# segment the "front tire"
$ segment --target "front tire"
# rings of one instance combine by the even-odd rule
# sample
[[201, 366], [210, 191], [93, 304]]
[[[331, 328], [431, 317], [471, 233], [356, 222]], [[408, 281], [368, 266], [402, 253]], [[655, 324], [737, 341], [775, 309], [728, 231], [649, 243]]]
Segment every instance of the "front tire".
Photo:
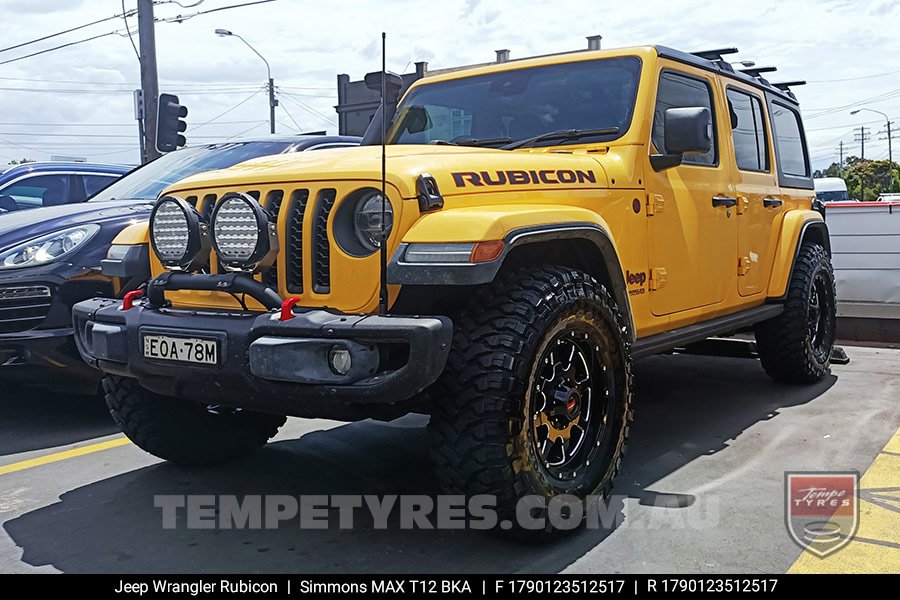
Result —
[[624, 454], [632, 412], [632, 379], [627, 326], [609, 292], [588, 274], [560, 266], [510, 272], [477, 292], [456, 324], [451, 354], [438, 386], [436, 406], [429, 425], [436, 476], [445, 492], [470, 496], [487, 494], [496, 498], [500, 527], [521, 534], [547, 534], [557, 531], [544, 508], [529, 513], [543, 525], [516, 523], [516, 506], [525, 496], [535, 496], [544, 503], [562, 494], [578, 498], [584, 515], [587, 496], [608, 496]]
[[136, 380], [115, 376], [106, 376], [102, 383], [107, 405], [113, 418], [128, 438], [139, 447], [153, 455], [174, 463], [193, 466], [210, 465], [238, 458], [248, 454], [265, 444], [286, 421], [285, 417], [230, 409], [211, 410], [208, 406], [188, 400], [159, 395], [142, 388]]
[[779, 316], [756, 325], [755, 330], [757, 349], [763, 368], [770, 377], [779, 382], [798, 384], [809, 384], [821, 380], [830, 370], [830, 359], [836, 335], [836, 296], [834, 275], [829, 256], [824, 247], [816, 243], [803, 243], [796, 260], [783, 311]]

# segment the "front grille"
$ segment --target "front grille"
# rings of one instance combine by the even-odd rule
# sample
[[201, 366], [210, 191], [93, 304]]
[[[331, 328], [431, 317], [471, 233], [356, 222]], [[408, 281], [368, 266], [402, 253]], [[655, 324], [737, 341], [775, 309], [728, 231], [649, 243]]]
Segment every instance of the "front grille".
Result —
[[336, 198], [336, 189], [324, 189], [319, 192], [317, 199], [315, 217], [313, 228], [313, 289], [314, 293], [326, 294], [330, 292], [330, 247], [327, 232], [328, 219]]
[[[284, 196], [284, 190], [272, 190], [267, 194], [265, 206], [273, 222], [277, 223]], [[279, 289], [278, 272], [279, 261], [277, 259], [262, 277], [263, 282], [277, 291]]]
[[25, 331], [35, 328], [45, 319], [50, 310], [52, 298], [50, 289], [45, 286], [30, 286], [26, 287], [6, 287], [0, 288], [0, 333], [13, 333]]
[[294, 190], [291, 196], [288, 221], [286, 228], [286, 257], [287, 261], [285, 266], [286, 276], [286, 290], [292, 294], [301, 294], [303, 290], [303, 223], [309, 196], [309, 191], [305, 189]]

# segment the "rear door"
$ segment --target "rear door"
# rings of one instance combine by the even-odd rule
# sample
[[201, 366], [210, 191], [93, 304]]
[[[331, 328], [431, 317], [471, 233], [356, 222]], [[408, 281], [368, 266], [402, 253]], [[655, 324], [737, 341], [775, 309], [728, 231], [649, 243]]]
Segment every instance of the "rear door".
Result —
[[764, 292], [770, 275], [781, 222], [784, 211], [784, 199], [779, 188], [772, 159], [771, 136], [762, 93], [752, 87], [736, 82], [729, 82], [725, 88], [731, 128], [730, 141], [733, 148], [732, 173], [738, 204], [736, 208], [738, 229], [738, 291], [741, 296], [750, 296]]
[[661, 68], [651, 138], [651, 153], [664, 153], [665, 109], [680, 107], [708, 107], [712, 116], [712, 149], [704, 154], [686, 154], [681, 165], [656, 172], [647, 164], [648, 225], [650, 268], [650, 301], [653, 314], [660, 316], [723, 302], [729, 290], [734, 290], [736, 274], [737, 230], [731, 168], [730, 144], [722, 144], [723, 135], [728, 135], [727, 121], [720, 110], [724, 103], [715, 74], [676, 63], [669, 67]]

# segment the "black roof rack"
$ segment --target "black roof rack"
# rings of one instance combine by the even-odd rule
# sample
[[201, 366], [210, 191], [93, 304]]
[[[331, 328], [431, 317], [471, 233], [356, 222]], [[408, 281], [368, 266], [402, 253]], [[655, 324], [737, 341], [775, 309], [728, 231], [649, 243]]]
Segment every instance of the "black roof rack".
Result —
[[752, 77], [759, 77], [763, 73], [775, 72], [777, 68], [773, 66], [767, 66], [765, 67], [756, 67], [740, 69], [739, 68], [740, 72], [744, 73]]
[[723, 55], [736, 54], [739, 50], [735, 47], [727, 47], [729, 48], [716, 49], [692, 52], [690, 54], [710, 61], [721, 60]]
[[806, 85], [806, 81], [802, 80], [795, 80], [797, 81], [780, 82], [770, 84], [774, 87], [778, 89], [787, 92], [791, 90], [789, 88], [804, 85]]

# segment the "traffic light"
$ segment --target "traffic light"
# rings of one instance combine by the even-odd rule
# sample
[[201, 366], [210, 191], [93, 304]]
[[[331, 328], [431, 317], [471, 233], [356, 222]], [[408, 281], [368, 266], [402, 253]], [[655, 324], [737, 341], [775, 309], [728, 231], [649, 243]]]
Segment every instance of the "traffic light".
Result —
[[156, 147], [159, 152], [170, 152], [185, 145], [186, 140], [182, 133], [186, 130], [187, 126], [183, 118], [187, 116], [188, 112], [187, 108], [179, 104], [179, 100], [176, 95], [168, 94], [160, 94], [157, 116], [156, 141]]

